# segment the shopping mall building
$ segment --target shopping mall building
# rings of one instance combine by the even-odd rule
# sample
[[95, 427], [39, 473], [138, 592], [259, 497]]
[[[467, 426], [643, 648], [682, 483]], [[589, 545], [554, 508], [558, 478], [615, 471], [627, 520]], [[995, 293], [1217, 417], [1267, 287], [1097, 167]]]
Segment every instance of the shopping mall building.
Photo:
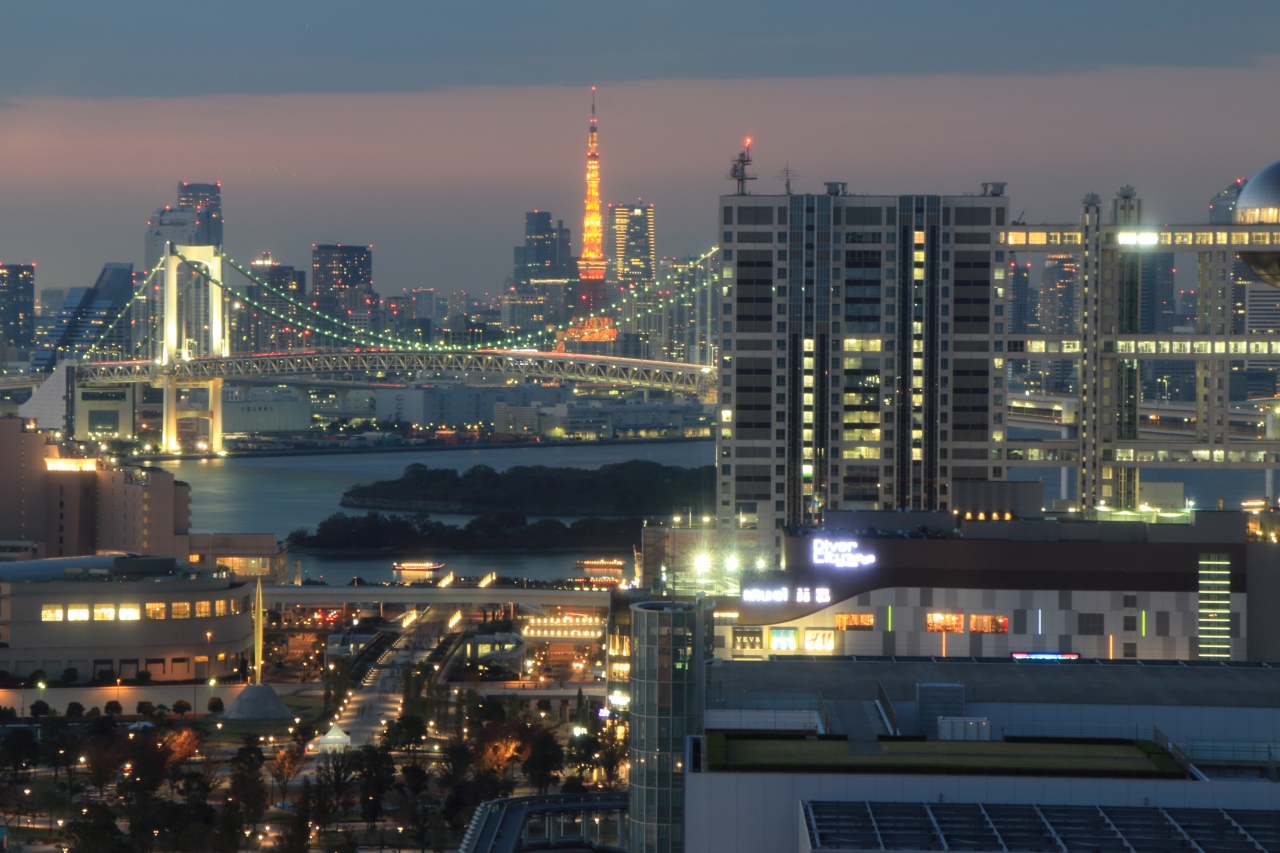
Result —
[[[780, 655], [858, 656], [1007, 657], [1024, 654], [1078, 655], [1083, 658], [1166, 660], [1280, 660], [1280, 628], [1270, 616], [1280, 604], [1280, 548], [1263, 528], [1271, 514], [1196, 511], [1142, 521], [1051, 520], [966, 522], [946, 513], [828, 512], [825, 526], [785, 537], [785, 571], [742, 571], [738, 596], [707, 586], [717, 602], [716, 657], [755, 660]], [[701, 565], [736, 564], [736, 558], [703, 558]], [[672, 573], [678, 576], [697, 575], [696, 568]]]

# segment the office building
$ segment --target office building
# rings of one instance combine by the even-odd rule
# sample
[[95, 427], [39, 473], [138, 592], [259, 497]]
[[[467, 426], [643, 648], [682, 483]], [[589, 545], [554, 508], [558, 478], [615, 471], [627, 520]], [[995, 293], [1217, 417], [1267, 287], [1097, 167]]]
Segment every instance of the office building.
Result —
[[312, 274], [311, 297], [313, 306], [323, 314], [342, 315], [345, 322], [356, 322], [356, 313], [368, 314], [371, 304], [377, 297], [373, 289], [372, 264], [372, 248], [365, 246], [344, 246], [340, 244], [319, 244], [312, 247]]
[[630, 850], [657, 853], [678, 853], [686, 849], [684, 835], [686, 808], [684, 793], [686, 737], [702, 731], [702, 710], [705, 704], [706, 670], [712, 654], [714, 601], [703, 599], [691, 602], [653, 601], [631, 604], [630, 700], [628, 706], [630, 737]]
[[220, 181], [214, 184], [181, 182], [178, 188], [178, 206], [196, 211], [196, 225], [193, 245], [204, 245], [221, 246], [223, 242], [223, 229], [221, 188]]
[[633, 292], [641, 288], [652, 285], [657, 277], [657, 258], [655, 236], [655, 205], [638, 200], [634, 203], [609, 205], [612, 236], [612, 280], [625, 291]]
[[0, 346], [13, 348], [22, 353], [28, 353], [32, 348], [34, 341], [35, 297], [35, 264], [6, 264], [0, 266]]
[[306, 282], [306, 271], [273, 261], [270, 252], [264, 252], [262, 256], [250, 264], [251, 274], [263, 283], [248, 283], [243, 291], [250, 302], [245, 301], [243, 332], [238, 338], [240, 343], [239, 352], [278, 352], [318, 345], [311, 338], [310, 332], [299, 321], [299, 304], [306, 305], [309, 301]]
[[499, 314], [502, 333], [510, 335], [519, 335], [541, 330], [547, 327], [550, 315], [547, 297], [540, 293], [504, 293], [500, 298]]
[[533, 211], [525, 213], [525, 229], [524, 244], [514, 248], [514, 279], [517, 290], [525, 290], [535, 286], [533, 281], [569, 279], [576, 275], [576, 266], [571, 253], [570, 230], [565, 227], [561, 219], [552, 224], [552, 213], [544, 211]]
[[1075, 254], [1051, 253], [1045, 259], [1036, 314], [1041, 330], [1053, 334], [1069, 334], [1078, 330], [1079, 264]]
[[129, 358], [135, 350], [133, 335], [125, 314], [130, 308], [134, 289], [133, 265], [128, 263], [107, 263], [91, 288], [72, 288], [66, 291], [65, 299], [41, 346], [32, 357], [33, 370], [50, 371], [61, 361], [80, 358], [92, 349], [104, 357]]
[[43, 317], [55, 316], [65, 300], [66, 290], [59, 288], [46, 288], [39, 291], [38, 304], [38, 316]]

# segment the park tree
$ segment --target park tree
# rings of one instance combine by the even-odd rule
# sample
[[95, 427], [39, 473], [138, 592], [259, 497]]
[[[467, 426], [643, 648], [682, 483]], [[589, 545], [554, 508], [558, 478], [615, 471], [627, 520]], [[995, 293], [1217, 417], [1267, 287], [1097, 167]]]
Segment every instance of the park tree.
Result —
[[274, 783], [279, 786], [281, 800], [288, 800], [288, 786], [298, 775], [301, 771], [306, 758], [304, 749], [296, 745], [292, 745], [282, 748], [277, 751], [267, 765], [268, 771]]
[[357, 777], [359, 782], [361, 815], [370, 832], [381, 815], [383, 810], [383, 801], [395, 781], [395, 766], [388, 750], [384, 747], [376, 747], [372, 745], [363, 745], [357, 752]]
[[103, 712], [109, 716], [120, 716], [123, 712], [122, 706], [120, 702], [116, 700], [108, 700], [103, 707]]
[[231, 797], [239, 803], [239, 807], [244, 820], [248, 825], [255, 826], [260, 822], [268, 806], [268, 792], [262, 777], [262, 773], [265, 762], [262, 752], [255, 746], [242, 746], [229, 763], [229, 784]]
[[528, 782], [536, 788], [539, 794], [546, 794], [549, 788], [560, 780], [558, 773], [564, 766], [564, 750], [552, 730], [542, 730], [535, 734], [530, 744], [528, 756], [521, 765]]

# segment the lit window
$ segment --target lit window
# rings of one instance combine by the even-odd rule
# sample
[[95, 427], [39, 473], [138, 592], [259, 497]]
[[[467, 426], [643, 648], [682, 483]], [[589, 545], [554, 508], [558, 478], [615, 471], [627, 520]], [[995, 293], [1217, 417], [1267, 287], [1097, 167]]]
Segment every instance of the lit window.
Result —
[[209, 618], [212, 614], [212, 602], [208, 601], [199, 601], [195, 603], [195, 614], [196, 618]]
[[93, 607], [93, 621], [114, 621], [116, 617], [116, 607], [112, 604], [95, 604]]
[[197, 655], [194, 659], [196, 663], [208, 663], [209, 659], [207, 655]]
[[830, 630], [814, 629], [807, 629], [805, 635], [805, 651], [834, 651], [834, 631]]
[[166, 603], [146, 603], [145, 608], [146, 618], [150, 619], [161, 620], [166, 618]]
[[138, 604], [123, 604], [119, 606], [118, 614], [118, 618], [123, 621], [136, 621], [140, 619], [140, 609]]
[[836, 626], [837, 630], [874, 630], [874, 613], [869, 612], [861, 613], [835, 613]]
[[225, 653], [219, 653], [217, 656], [217, 660], [219, 661], [223, 661], [227, 658]]
[[228, 604], [227, 600], [217, 600], [215, 603], [215, 615], [219, 617], [227, 616], [228, 612]]
[[62, 622], [64, 617], [62, 605], [42, 605], [41, 617], [42, 621], [51, 622]]
[[1008, 616], [971, 614], [970, 619], [970, 633], [996, 634], [1008, 634]]
[[964, 633], [964, 615], [959, 613], [935, 613], [926, 613], [926, 632], [953, 633]]
[[86, 604], [73, 604], [67, 606], [67, 621], [89, 621], [89, 606]]
[[191, 605], [187, 602], [174, 602], [171, 606], [171, 615], [173, 619], [186, 619], [191, 617]]

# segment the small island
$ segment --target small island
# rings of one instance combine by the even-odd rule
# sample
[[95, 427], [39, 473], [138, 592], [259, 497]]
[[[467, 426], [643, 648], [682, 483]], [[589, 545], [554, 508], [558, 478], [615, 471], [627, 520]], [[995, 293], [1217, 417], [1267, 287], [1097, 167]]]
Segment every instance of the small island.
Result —
[[628, 516], [665, 515], [690, 512], [701, 515], [714, 505], [715, 466], [685, 468], [638, 460], [590, 469], [520, 465], [500, 472], [486, 465], [475, 466], [461, 474], [450, 468], [433, 468], [420, 464], [408, 465], [400, 478], [353, 486], [345, 492], [340, 505], [349, 508], [401, 512], [496, 513], [535, 513], [541, 515]]
[[556, 519], [542, 519], [531, 523], [521, 514], [503, 513], [479, 515], [463, 527], [447, 525], [424, 516], [410, 517], [371, 512], [364, 515], [349, 515], [339, 512], [320, 522], [313, 534], [308, 528], [297, 529], [288, 535], [289, 548], [297, 551], [351, 554], [399, 554], [424, 551], [551, 551], [566, 550], [628, 551], [639, 545], [643, 523], [640, 518], [585, 518], [567, 525]]

